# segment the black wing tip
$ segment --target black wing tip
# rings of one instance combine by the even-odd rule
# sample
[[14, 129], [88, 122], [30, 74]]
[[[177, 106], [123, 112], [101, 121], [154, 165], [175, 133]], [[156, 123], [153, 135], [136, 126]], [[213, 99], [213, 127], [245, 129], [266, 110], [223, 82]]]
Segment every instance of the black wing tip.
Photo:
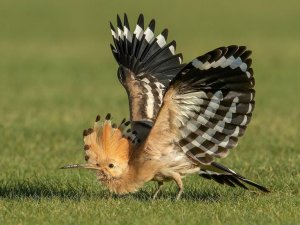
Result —
[[111, 21], [109, 22], [111, 30], [113, 30], [115, 33], [115, 30], [114, 26], [113, 26]]
[[110, 43], [111, 50], [115, 50], [115, 47], [111, 44]]
[[161, 33], [161, 34], [167, 41], [168, 34], [168, 30], [166, 27]]
[[144, 15], [141, 13], [138, 18], [137, 25], [139, 25], [143, 30], [144, 28]]
[[174, 50], [176, 50], [177, 44], [175, 40], [172, 41], [172, 45], [174, 48]]
[[124, 26], [127, 27], [128, 30], [130, 30], [130, 28], [127, 15], [128, 14], [124, 13]]
[[123, 30], [123, 27], [122, 22], [120, 18], [119, 14], [117, 14], [117, 25], [119, 29]]
[[247, 50], [240, 56], [243, 61], [244, 61], [250, 57], [252, 53], [252, 51], [251, 50]]
[[230, 45], [226, 48], [231, 49], [238, 49], [240, 47], [237, 45]]
[[154, 19], [152, 19], [149, 24], [148, 26], [151, 31], [154, 31], [155, 27], [155, 23], [156, 23]]
[[248, 48], [246, 46], [242, 45], [238, 47], [240, 48], [239, 49], [243, 51], [244, 51]]

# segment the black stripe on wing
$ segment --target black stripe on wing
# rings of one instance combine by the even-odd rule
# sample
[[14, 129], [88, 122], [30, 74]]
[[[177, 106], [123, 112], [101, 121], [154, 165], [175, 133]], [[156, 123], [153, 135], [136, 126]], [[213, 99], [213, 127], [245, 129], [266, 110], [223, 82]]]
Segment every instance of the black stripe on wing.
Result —
[[253, 88], [254, 84], [253, 71], [250, 67], [251, 63], [250, 55], [251, 51], [246, 50], [246, 47], [231, 46], [227, 47], [221, 47], [195, 59], [185, 67], [170, 84], [175, 88], [176, 94], [173, 98], [176, 102], [178, 106], [178, 124], [180, 131], [180, 136], [178, 141], [183, 151], [197, 159], [200, 163], [207, 164], [212, 162], [214, 157], [225, 157], [229, 153], [228, 149], [234, 148], [238, 142], [238, 138], [244, 135], [248, 123], [250, 122], [255, 103], [254, 98], [255, 92]]

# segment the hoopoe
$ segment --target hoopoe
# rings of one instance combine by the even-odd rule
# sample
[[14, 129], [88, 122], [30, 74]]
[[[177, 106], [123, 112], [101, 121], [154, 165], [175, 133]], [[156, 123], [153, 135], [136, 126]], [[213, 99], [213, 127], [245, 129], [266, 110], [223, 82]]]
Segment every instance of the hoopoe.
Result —
[[[128, 19], [125, 13], [123, 25], [119, 16], [117, 16], [117, 29], [110, 23], [114, 45], [111, 45], [112, 52], [119, 65], [118, 72], [118, 78], [127, 91], [130, 108], [130, 121], [123, 120], [118, 126], [111, 123], [111, 115], [107, 114], [103, 122], [98, 115], [94, 127], [83, 131], [86, 164], [78, 164], [68, 165], [61, 168], [82, 168], [94, 170], [100, 182], [107, 186], [111, 192], [122, 194], [136, 191], [149, 181], [155, 181], [159, 184], [153, 198], [157, 196], [164, 182], [169, 181], [175, 181], [179, 189], [176, 199], [179, 199], [183, 191], [183, 185], [182, 178], [188, 174], [197, 173], [201, 176], [233, 187], [238, 186], [248, 190], [246, 184], [251, 185], [265, 192], [269, 192], [268, 189], [246, 178], [221, 164], [214, 161], [215, 158], [225, 158], [231, 149], [237, 146], [238, 138], [244, 135], [247, 125], [251, 119], [255, 102], [254, 80], [250, 57], [251, 52], [244, 46], [231, 46], [218, 48], [196, 58], [187, 64], [182, 63], [182, 54], [175, 54], [176, 42], [167, 43], [168, 30], [164, 29], [158, 36], [154, 36], [155, 20], [151, 20], [149, 26], [144, 30], [144, 18], [141, 13], [133, 34], [130, 29]], [[127, 128], [130, 124], [132, 129]]]

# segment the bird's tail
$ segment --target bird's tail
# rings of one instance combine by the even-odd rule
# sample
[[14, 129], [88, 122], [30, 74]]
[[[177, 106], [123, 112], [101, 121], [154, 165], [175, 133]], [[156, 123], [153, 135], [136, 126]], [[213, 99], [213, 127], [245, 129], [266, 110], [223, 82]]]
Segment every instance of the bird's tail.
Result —
[[214, 162], [211, 165], [204, 169], [200, 169], [199, 175], [207, 179], [212, 179], [217, 182], [221, 184], [225, 184], [230, 186], [232, 187], [236, 187], [236, 185], [248, 190], [248, 188], [245, 184], [245, 183], [249, 185], [253, 186], [264, 192], [270, 192], [267, 188], [248, 179], [232, 170], [221, 164]]

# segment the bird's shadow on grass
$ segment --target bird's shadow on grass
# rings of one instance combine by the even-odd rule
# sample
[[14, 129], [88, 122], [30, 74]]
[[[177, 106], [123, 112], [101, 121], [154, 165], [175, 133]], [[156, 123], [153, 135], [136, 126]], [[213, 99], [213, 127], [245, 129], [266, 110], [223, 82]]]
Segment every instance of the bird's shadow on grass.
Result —
[[[219, 193], [213, 191], [211, 192], [204, 192], [200, 191], [190, 190], [187, 188], [180, 198], [181, 201], [188, 201], [209, 202], [215, 202], [219, 201], [221, 197]], [[132, 198], [142, 201], [156, 201], [152, 199], [153, 192], [155, 191], [149, 191], [141, 190], [136, 193], [132, 194], [131, 193]], [[161, 200], [176, 201], [177, 191], [168, 189], [169, 190], [162, 190], [161, 192], [156, 199], [157, 200]]]
[[[51, 182], [35, 180], [31, 181], [26, 179], [24, 180], [16, 180], [9, 182], [0, 181], [0, 198], [5, 199], [23, 199], [25, 198], [35, 200], [39, 200], [43, 198], [66, 200], [78, 201], [85, 200], [114, 200], [129, 199], [139, 201], [153, 201], [152, 198], [153, 190], [145, 190], [143, 189], [133, 194], [121, 195], [110, 194], [108, 190], [87, 184], [77, 183], [69, 184], [65, 182]], [[181, 198], [181, 200], [190, 201], [218, 202], [220, 198], [220, 194], [214, 191], [204, 192], [187, 189]], [[162, 191], [157, 200], [167, 200], [174, 201], [176, 194], [175, 190], [168, 189], [163, 191]]]

